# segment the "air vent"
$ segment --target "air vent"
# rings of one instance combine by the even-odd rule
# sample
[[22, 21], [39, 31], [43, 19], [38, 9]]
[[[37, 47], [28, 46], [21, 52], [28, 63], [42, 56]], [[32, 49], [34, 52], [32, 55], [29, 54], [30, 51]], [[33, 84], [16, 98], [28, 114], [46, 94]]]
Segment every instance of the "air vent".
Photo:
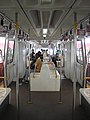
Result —
[[[25, 0], [24, 2], [25, 2], [27, 6], [37, 5], [38, 4], [38, 0]], [[21, 0], [20, 0], [21, 4], [23, 1]], [[24, 3], [23, 3], [23, 4], [24, 4]]]
[[50, 11], [43, 11], [42, 13], [43, 25], [44, 28], [47, 28], [48, 26], [49, 19], [50, 15]]
[[41, 4], [51, 4], [52, 2], [52, 0], [41, 0]]

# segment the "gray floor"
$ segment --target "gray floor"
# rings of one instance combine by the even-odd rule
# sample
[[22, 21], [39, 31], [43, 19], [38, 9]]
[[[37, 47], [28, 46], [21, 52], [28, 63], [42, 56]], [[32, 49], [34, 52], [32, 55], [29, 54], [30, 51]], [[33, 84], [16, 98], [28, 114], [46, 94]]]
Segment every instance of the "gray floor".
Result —
[[[62, 103], [60, 104], [58, 104], [59, 100], [60, 100], [60, 96], [59, 92], [37, 92], [39, 91], [33, 92], [31, 93], [32, 99], [32, 104], [29, 104], [28, 101], [29, 97], [28, 84], [23, 83], [20, 87], [19, 98], [19, 111], [17, 116], [17, 112], [16, 105], [15, 88], [15, 83], [12, 83], [10, 87], [11, 87], [12, 91], [12, 94], [11, 105], [8, 106], [6, 111], [2, 117], [2, 119], [0, 120], [7, 120], [8, 117], [8, 120], [27, 120], [89, 120], [86, 116], [86, 115], [83, 108], [79, 104], [79, 96], [78, 92], [79, 88], [79, 85], [77, 85], [77, 95], [76, 104], [76, 108], [73, 112], [73, 97], [72, 82], [69, 80], [64, 78], [63, 80], [62, 78], [62, 86], [61, 99]], [[19, 116], [18, 118], [16, 117]]]

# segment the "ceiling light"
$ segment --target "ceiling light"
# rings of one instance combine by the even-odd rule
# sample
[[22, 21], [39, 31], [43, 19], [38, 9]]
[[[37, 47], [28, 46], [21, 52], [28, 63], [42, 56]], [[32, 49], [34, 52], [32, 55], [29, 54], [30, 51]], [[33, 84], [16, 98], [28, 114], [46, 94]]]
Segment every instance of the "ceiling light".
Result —
[[46, 37], [46, 35], [43, 35], [43, 37]]
[[47, 29], [43, 29], [43, 34], [47, 34]]

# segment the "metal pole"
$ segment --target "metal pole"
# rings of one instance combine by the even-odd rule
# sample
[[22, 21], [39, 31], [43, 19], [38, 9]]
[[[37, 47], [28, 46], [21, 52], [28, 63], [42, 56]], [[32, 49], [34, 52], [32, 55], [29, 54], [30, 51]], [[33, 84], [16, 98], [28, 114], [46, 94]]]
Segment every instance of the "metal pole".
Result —
[[85, 38], [83, 36], [82, 43], [82, 51], [83, 63], [83, 85], [82, 85], [85, 89], [86, 84], [86, 80], [84, 78], [86, 77], [86, 73], [88, 64], [86, 58], [86, 49], [85, 42]]
[[5, 44], [4, 53], [4, 57], [5, 55], [4, 60], [4, 87], [7, 87], [7, 80], [6, 82], [7, 76], [7, 56], [8, 44], [8, 34], [6, 34]]
[[62, 80], [61, 76], [62, 72], [62, 65], [60, 68], [60, 85], [59, 98], [59, 102], [57, 103], [61, 104], [62, 103], [62, 99], [61, 94], [62, 96], [61, 92], [62, 94], [61, 84]]
[[56, 68], [55, 64], [54, 64], [55, 76], [56, 79], [57, 77]]
[[30, 43], [29, 45], [29, 98], [28, 103], [31, 104], [32, 103], [32, 99], [31, 90], [31, 83], [30, 70]]
[[16, 100], [17, 114], [17, 120], [21, 119], [19, 117], [19, 66], [18, 68], [19, 64], [19, 52], [18, 39], [18, 27], [19, 29], [18, 22], [18, 13], [15, 13], [15, 17], [16, 27], [16, 33], [15, 34], [16, 38], [15, 42], [16, 41], [15, 47], [15, 51], [16, 55], [15, 53], [16, 57], [15, 55], [16, 63], [16, 79], [17, 77], [16, 84]]
[[83, 85], [84, 83], [84, 89], [86, 86], [86, 75], [88, 64], [88, 62], [85, 67], [84, 74], [83, 83], [84, 81]]
[[74, 119], [74, 115], [76, 104], [76, 81], [77, 83], [76, 74], [76, 36], [77, 22], [77, 15], [75, 11], [74, 14], [74, 42], [73, 40], [74, 48], [74, 69], [73, 82], [73, 93], [72, 106], [72, 119]]
[[[61, 95], [62, 91], [62, 79], [61, 74], [62, 76], [62, 70], [63, 64], [62, 63], [63, 61], [62, 60], [63, 58], [61, 56], [61, 60], [60, 69], [60, 85], [59, 98], [59, 102], [57, 103], [61, 104], [62, 102], [62, 93]], [[62, 46], [61, 47], [61, 52], [62, 50]], [[62, 43], [60, 44], [62, 45]]]

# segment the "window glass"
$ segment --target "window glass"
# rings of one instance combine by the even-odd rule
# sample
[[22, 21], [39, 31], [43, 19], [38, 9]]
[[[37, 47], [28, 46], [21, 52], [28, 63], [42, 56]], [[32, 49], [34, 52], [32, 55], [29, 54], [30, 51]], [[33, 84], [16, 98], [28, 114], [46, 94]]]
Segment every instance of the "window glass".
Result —
[[12, 62], [13, 61], [14, 51], [14, 40], [9, 40], [8, 47], [8, 62]]
[[83, 63], [81, 62], [83, 62], [82, 51], [81, 41], [77, 41], [77, 62]]
[[86, 50], [87, 62], [90, 63], [90, 37], [86, 37], [85, 40]]
[[4, 51], [5, 41], [5, 37], [0, 37], [0, 62], [2, 62], [4, 58]]

